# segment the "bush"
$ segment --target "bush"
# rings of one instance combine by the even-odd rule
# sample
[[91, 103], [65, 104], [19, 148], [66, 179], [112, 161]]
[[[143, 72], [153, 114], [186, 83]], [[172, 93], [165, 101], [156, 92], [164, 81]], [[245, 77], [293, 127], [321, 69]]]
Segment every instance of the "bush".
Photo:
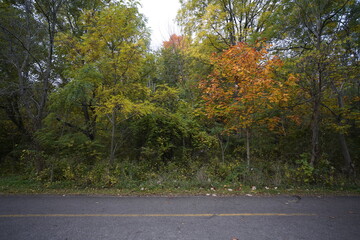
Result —
[[110, 165], [107, 160], [99, 160], [92, 164], [85, 162], [79, 162], [76, 158], [47, 156], [44, 152], [24, 150], [21, 156], [20, 167], [21, 173], [29, 179], [44, 183], [46, 186], [66, 184], [70, 186], [82, 187], [134, 189], [145, 188], [149, 189], [166, 188], [208, 188], [225, 185], [230, 186], [280, 186], [308, 186], [313, 185], [330, 187], [334, 186], [343, 187], [348, 181], [340, 175], [325, 157], [320, 160], [314, 169], [309, 163], [309, 154], [303, 154], [291, 165], [291, 161], [281, 162], [266, 161], [254, 158], [249, 168], [244, 160], [235, 160], [221, 161], [215, 157], [207, 161], [198, 160], [178, 161], [174, 160], [165, 162], [160, 160], [154, 161], [132, 161], [128, 159], [116, 161], [114, 165]]
[[295, 177], [295, 182], [299, 184], [304, 184], [308, 185], [309, 184], [314, 183], [315, 179], [314, 172], [314, 167], [310, 165], [309, 161], [310, 157], [309, 154], [305, 153], [304, 153], [300, 155], [301, 158], [297, 160], [296, 161], [297, 166], [295, 170], [294, 168], [293, 176]]

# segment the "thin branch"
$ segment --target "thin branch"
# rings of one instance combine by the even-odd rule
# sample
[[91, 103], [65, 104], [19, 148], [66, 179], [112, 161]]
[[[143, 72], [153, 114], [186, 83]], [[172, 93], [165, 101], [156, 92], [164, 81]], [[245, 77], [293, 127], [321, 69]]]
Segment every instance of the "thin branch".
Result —
[[339, 117], [339, 115], [335, 113], [332, 109], [325, 104], [324, 103], [320, 103], [321, 105], [327, 109], [337, 118]]
[[81, 128], [70, 123], [63, 120], [59, 117], [56, 117], [56, 120], [60, 122], [65, 126], [75, 129], [79, 131], [91, 139], [90, 134], [89, 132]]
[[20, 38], [19, 38], [9, 30], [5, 27], [1, 25], [1, 22], [0, 24], [0, 28], [2, 29], [16, 39], [28, 54], [32, 57], [39, 67], [41, 71], [42, 72], [43, 72], [40, 62], [31, 52], [26, 46]]

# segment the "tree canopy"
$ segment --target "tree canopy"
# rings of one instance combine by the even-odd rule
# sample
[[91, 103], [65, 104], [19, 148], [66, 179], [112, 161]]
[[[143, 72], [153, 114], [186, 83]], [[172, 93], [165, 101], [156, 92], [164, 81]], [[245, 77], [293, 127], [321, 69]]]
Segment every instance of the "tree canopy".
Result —
[[233, 182], [285, 184], [336, 184], [336, 178], [349, 182], [356, 182], [360, 154], [359, 29], [360, 2], [356, 0], [180, 0], [181, 6], [176, 19], [183, 29], [182, 35], [171, 35], [158, 50], [150, 49], [147, 20], [139, 11], [139, 2], [131, 0], [116, 1], [100, 0], [25, 0], [1, 0], [0, 5], [0, 166], [6, 172], [14, 172], [43, 181], [74, 181], [85, 185], [100, 182], [108, 187], [133, 178], [137, 185], [146, 179], [161, 183], [170, 173], [177, 176], [173, 183], [189, 178], [196, 179], [200, 186], [220, 182]]

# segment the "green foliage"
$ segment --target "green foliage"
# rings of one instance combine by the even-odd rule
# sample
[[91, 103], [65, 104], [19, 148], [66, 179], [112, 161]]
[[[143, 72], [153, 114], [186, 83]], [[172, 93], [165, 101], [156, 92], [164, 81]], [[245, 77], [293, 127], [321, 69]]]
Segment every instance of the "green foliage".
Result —
[[184, 118], [179, 113], [175, 114], [169, 114], [153, 113], [142, 118], [135, 122], [132, 127], [134, 136], [131, 138], [135, 141], [132, 142], [138, 151], [139, 160], [150, 161], [155, 163], [173, 161], [184, 161], [202, 152], [208, 151], [213, 143], [209, 136], [200, 130], [195, 124], [196, 124], [193, 120]]
[[[288, 184], [295, 184], [306, 186], [314, 185], [327, 186], [332, 186], [341, 185], [342, 181], [340, 175], [336, 173], [335, 169], [329, 161], [323, 156], [315, 167], [310, 165], [309, 162], [310, 157], [308, 153], [300, 154], [300, 158], [295, 161], [295, 165], [291, 168], [287, 167], [286, 174], [286, 178], [288, 178]], [[336, 179], [340, 180], [340, 182], [337, 182]]]
[[309, 164], [309, 160], [310, 158], [308, 154], [305, 153], [300, 155], [301, 158], [300, 159], [296, 161], [296, 163], [298, 166], [295, 170], [295, 177], [296, 181], [302, 184], [310, 184], [314, 182], [314, 167]]

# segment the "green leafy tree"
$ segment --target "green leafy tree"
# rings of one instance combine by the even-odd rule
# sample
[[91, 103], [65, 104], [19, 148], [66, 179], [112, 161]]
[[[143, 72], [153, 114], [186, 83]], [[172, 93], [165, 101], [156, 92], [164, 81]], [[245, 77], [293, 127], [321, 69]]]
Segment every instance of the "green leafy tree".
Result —
[[97, 84], [95, 92], [96, 99], [95, 112], [94, 116], [100, 121], [108, 120], [111, 126], [110, 133], [110, 163], [113, 164], [115, 157], [115, 153], [118, 148], [116, 140], [116, 129], [118, 122], [151, 111], [151, 107], [146, 100], [146, 97], [150, 91], [140, 79], [142, 67], [144, 61], [148, 35], [142, 15], [139, 13], [135, 2], [130, 1], [129, 3], [115, 3], [105, 7], [100, 11], [90, 11], [84, 14], [83, 18], [87, 25], [86, 32], [80, 39], [76, 38], [69, 38], [65, 35], [60, 38], [65, 44], [70, 42], [73, 49], [71, 50], [70, 59], [73, 63], [70, 72], [76, 73], [84, 67], [88, 65], [93, 67], [101, 76], [101, 80]]
[[196, 82], [191, 76], [191, 58], [189, 52], [190, 45], [188, 39], [185, 37], [174, 34], [170, 36], [169, 40], [163, 42], [163, 46], [160, 51], [159, 59], [158, 63], [159, 67], [159, 82], [167, 84], [171, 86], [179, 88], [181, 98], [195, 105], [196, 99]]
[[247, 41], [254, 37], [264, 29], [264, 25], [269, 15], [277, 6], [277, 1], [269, 0], [211, 0], [207, 1], [195, 0], [190, 0], [186, 1], [181, 1], [181, 9], [178, 17], [180, 24], [184, 26], [186, 33], [190, 36], [195, 36], [197, 41], [206, 42], [211, 45], [216, 49], [222, 49], [240, 42]]
[[[355, 42], [358, 41], [358, 30], [353, 27], [358, 18], [358, 13], [354, 10], [358, 8], [358, 2], [349, 0], [339, 0], [333, 1], [327, 0], [315, 1], [303, 0], [291, 1], [283, 0], [269, 24], [267, 30], [272, 32], [272, 40], [276, 46], [275, 49], [283, 51], [285, 57], [291, 56], [297, 63], [294, 67], [294, 71], [298, 73], [300, 78], [299, 84], [302, 88], [304, 93], [302, 101], [308, 103], [311, 110], [311, 154], [310, 165], [313, 166], [321, 157], [321, 144], [320, 139], [321, 127], [325, 112], [328, 110], [333, 111], [331, 107], [326, 105], [327, 99], [332, 96], [338, 99], [338, 108], [344, 108], [344, 91], [351, 81], [352, 77], [346, 76], [347, 71], [343, 71], [344, 68], [352, 69], [356, 64], [352, 59], [357, 58], [358, 54]], [[344, 155], [347, 171], [350, 171], [350, 167], [352, 163], [344, 134], [340, 133], [339, 137]], [[332, 114], [341, 118], [341, 114]]]

